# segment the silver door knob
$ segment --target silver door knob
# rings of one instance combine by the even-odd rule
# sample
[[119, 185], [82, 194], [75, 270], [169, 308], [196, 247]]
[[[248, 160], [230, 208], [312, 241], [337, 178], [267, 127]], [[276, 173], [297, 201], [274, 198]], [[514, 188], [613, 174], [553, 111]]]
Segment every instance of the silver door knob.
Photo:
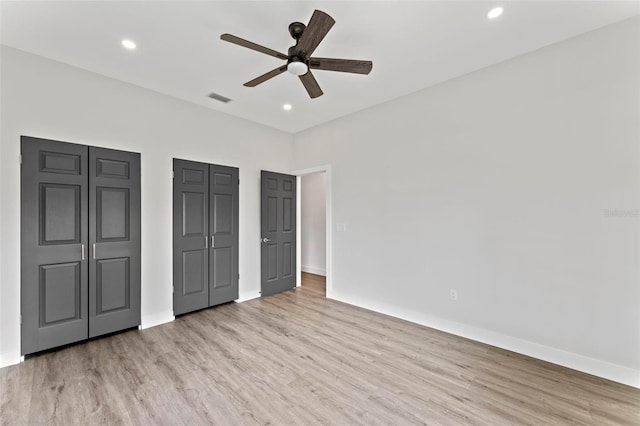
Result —
[[271, 239], [267, 238], [268, 237], [264, 237], [260, 240], [264, 243], [271, 242]]

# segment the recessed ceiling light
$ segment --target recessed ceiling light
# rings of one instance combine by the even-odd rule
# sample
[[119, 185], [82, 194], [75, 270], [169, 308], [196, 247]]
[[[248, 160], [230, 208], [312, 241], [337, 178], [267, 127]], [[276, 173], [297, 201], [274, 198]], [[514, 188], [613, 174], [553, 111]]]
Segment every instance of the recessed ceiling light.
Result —
[[502, 14], [504, 9], [501, 7], [496, 7], [488, 12], [487, 17], [491, 19], [497, 18], [498, 17]]
[[283, 109], [286, 111], [290, 111], [292, 109], [292, 105], [288, 103], [287, 103], [283, 105]]
[[123, 39], [121, 42], [122, 46], [130, 50], [132, 50], [136, 49], [136, 43], [128, 39]]

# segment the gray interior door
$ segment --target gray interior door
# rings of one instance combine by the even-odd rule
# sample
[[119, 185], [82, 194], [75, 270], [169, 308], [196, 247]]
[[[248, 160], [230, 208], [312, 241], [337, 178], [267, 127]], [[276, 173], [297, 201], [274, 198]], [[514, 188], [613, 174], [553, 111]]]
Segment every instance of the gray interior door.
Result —
[[87, 209], [88, 181], [88, 149], [84, 146], [22, 136], [21, 141], [22, 158], [21, 179], [21, 311], [23, 319], [21, 333], [21, 354], [27, 354], [87, 338], [88, 328], [87, 299], [88, 295], [87, 251], [88, 245], [88, 213]]
[[261, 229], [262, 233], [261, 244], [261, 296], [267, 296], [294, 288], [296, 284], [296, 177], [291, 175], [261, 171]]
[[239, 252], [238, 227], [238, 212], [239, 204], [238, 195], [239, 189], [238, 168], [210, 164], [209, 168], [210, 212], [209, 219], [211, 239], [210, 243], [209, 292], [209, 305], [213, 306], [222, 303], [229, 302], [238, 298], [238, 260]]
[[140, 155], [136, 153], [89, 147], [89, 236], [91, 244], [91, 255], [89, 265], [89, 338], [120, 330], [140, 325], [141, 256], [140, 249], [141, 232], [140, 205]]
[[173, 182], [173, 272], [174, 294], [174, 314], [178, 315], [210, 306], [209, 305], [209, 164], [173, 159], [174, 177]]

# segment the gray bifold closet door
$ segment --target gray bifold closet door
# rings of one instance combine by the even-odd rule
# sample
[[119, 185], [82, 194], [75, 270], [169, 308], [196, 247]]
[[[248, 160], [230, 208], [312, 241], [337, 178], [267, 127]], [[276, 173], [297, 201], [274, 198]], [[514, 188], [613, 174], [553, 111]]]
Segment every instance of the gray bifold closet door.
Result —
[[21, 196], [21, 351], [23, 355], [84, 339], [88, 337], [88, 225], [88, 151], [86, 146], [22, 137]]
[[173, 184], [173, 254], [174, 314], [178, 315], [209, 306], [208, 295], [208, 281], [209, 261], [208, 250], [209, 232], [208, 228], [209, 206], [209, 169], [207, 164], [174, 159], [173, 164], [174, 175]]
[[21, 140], [22, 163], [21, 178], [21, 354], [28, 354], [130, 327], [140, 325], [140, 195], [139, 154], [130, 153], [23, 136]]
[[89, 338], [136, 326], [141, 323], [141, 289], [140, 285], [141, 269], [141, 211], [140, 154], [100, 148], [89, 147], [89, 238], [92, 245], [89, 266]]
[[174, 159], [173, 216], [173, 254], [174, 314], [178, 315], [232, 301], [238, 298], [238, 286], [239, 226], [238, 221], [239, 201], [238, 168], [228, 167], [178, 159]]
[[209, 305], [212, 306], [238, 299], [239, 295], [239, 219], [239, 172], [238, 168], [217, 165], [209, 165], [210, 187], [210, 205], [209, 224], [211, 237], [209, 257], [210, 261], [209, 284]]

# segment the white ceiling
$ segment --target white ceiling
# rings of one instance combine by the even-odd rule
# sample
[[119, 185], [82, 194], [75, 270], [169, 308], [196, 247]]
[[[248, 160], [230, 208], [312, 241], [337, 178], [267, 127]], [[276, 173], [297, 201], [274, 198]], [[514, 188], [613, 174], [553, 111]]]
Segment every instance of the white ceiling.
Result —
[[[541, 47], [640, 13], [639, 1], [537, 1], [494, 0], [488, 1], [224, 1], [128, 1], [124, 2], [108, 1], [1, 1], [1, 38], [3, 44], [173, 96], [187, 101], [293, 133], [433, 85]], [[222, 41], [218, 37], [227, 32], [284, 53], [294, 43], [288, 33], [288, 24], [294, 21], [307, 22], [317, 7], [335, 18], [335, 25], [316, 51], [314, 56], [373, 60], [373, 71], [368, 76], [322, 71], [313, 71], [325, 95], [311, 100], [296, 76], [285, 73], [255, 88], [246, 88], [241, 84], [285, 63], [275, 58]], [[496, 5], [504, 6], [504, 15], [494, 20], [487, 19], [486, 13]], [[119, 45], [122, 38], [133, 39], [139, 47], [134, 51], [127, 51]], [[225, 104], [206, 98], [212, 91], [231, 98], [232, 102]], [[282, 105], [289, 102], [294, 110], [283, 112]]]

